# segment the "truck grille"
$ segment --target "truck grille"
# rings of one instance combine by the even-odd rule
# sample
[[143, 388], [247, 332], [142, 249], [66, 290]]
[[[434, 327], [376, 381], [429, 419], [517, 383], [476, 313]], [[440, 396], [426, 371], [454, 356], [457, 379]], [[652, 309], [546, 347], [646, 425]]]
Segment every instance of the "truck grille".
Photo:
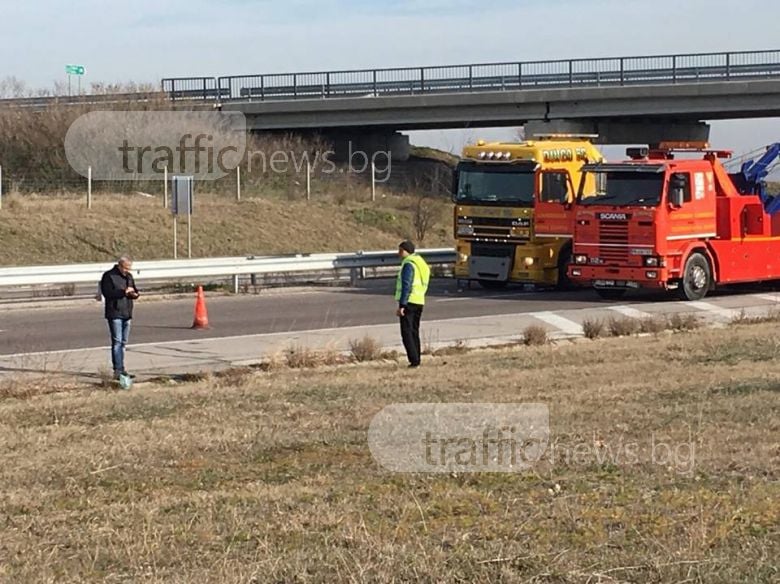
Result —
[[474, 217], [472, 221], [474, 232], [474, 237], [508, 239], [506, 238], [519, 239], [528, 239], [526, 238], [511, 237], [511, 231], [513, 222], [517, 222], [517, 226], [530, 228], [532, 221], [528, 218], [517, 219], [509, 218], [496, 218]]
[[478, 243], [472, 243], [471, 252], [471, 256], [486, 257], [496, 257], [501, 258], [505, 257], [509, 258], [513, 257], [515, 246], [510, 245]]
[[615, 222], [605, 222], [600, 224], [600, 241], [603, 245], [600, 247], [599, 256], [603, 262], [613, 264], [624, 264], [628, 262], [628, 245], [629, 241], [628, 230], [628, 222], [623, 221]]

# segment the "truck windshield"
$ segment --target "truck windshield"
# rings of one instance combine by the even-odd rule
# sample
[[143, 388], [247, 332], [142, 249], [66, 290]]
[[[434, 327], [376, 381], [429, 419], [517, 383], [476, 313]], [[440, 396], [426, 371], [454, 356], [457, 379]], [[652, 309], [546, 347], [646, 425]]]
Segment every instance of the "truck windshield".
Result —
[[490, 167], [483, 165], [461, 165], [455, 198], [456, 202], [463, 203], [490, 204], [500, 204], [525, 207], [532, 207], [534, 202], [535, 184], [535, 173], [531, 168], [510, 165]]
[[663, 189], [664, 179], [663, 173], [649, 172], [636, 172], [615, 171], [611, 172], [593, 172], [588, 174], [595, 177], [596, 191], [596, 196], [582, 197], [582, 187], [585, 183], [586, 176], [584, 173], [580, 193], [580, 204], [585, 205], [642, 206], [656, 206], [660, 203]]

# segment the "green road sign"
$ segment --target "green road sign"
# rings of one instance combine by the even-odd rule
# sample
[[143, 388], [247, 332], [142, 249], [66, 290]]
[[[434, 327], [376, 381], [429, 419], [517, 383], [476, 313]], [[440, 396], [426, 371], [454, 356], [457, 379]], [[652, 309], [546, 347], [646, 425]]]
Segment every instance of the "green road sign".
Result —
[[66, 74], [73, 75], [85, 75], [85, 67], [80, 65], [66, 65], [65, 70]]

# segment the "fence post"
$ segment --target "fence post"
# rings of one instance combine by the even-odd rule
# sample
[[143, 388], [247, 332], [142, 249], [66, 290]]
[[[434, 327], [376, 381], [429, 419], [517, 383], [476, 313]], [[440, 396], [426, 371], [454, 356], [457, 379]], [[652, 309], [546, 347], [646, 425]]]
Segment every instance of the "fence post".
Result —
[[88, 179], [87, 190], [87, 208], [90, 209], [92, 208], [92, 168], [90, 165], [88, 168], [88, 174], [87, 181]]
[[2, 209], [2, 197], [3, 193], [2, 184], [2, 167], [0, 164], [0, 209]]
[[675, 54], [672, 58], [672, 69], [673, 83], [677, 84], [677, 58]]
[[726, 78], [730, 80], [730, 69], [731, 57], [731, 53], [726, 53]]
[[237, 183], [236, 192], [237, 201], [241, 202], [241, 180], [240, 165], [236, 167], [236, 179]]
[[307, 168], [306, 181], [306, 185], [307, 201], [310, 201], [311, 197], [311, 163], [307, 156], [306, 160]]
[[163, 191], [164, 199], [164, 208], [166, 208], [167, 210], [168, 204], [168, 171], [167, 164], [164, 168], [164, 187]]
[[376, 166], [375, 161], [372, 157], [371, 166], [371, 174], [372, 196], [372, 202], [376, 202]]

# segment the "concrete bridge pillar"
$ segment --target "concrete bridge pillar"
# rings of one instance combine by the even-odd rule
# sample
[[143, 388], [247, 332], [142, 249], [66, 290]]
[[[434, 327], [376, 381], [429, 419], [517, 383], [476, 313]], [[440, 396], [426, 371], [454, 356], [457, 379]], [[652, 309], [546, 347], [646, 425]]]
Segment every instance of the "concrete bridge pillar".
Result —
[[704, 122], [663, 119], [649, 119], [640, 121], [559, 120], [527, 122], [524, 127], [526, 139], [531, 139], [534, 135], [545, 134], [581, 134], [596, 135], [595, 142], [599, 144], [632, 144], [655, 145], [661, 142], [709, 142], [710, 126]]

